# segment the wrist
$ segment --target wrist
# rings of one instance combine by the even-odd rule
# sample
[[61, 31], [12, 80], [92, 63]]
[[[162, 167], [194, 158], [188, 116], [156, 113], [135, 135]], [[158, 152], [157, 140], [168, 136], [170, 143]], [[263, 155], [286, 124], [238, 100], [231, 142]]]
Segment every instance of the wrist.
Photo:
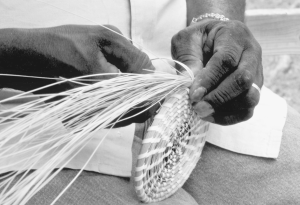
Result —
[[[13, 28], [10, 28], [6, 29], [0, 29], [0, 55], [9, 55], [13, 56], [14, 54], [19, 53], [21, 52], [25, 54], [36, 53], [43, 53], [46, 51], [46, 47], [45, 39], [48, 38], [44, 36], [40, 33], [40, 29], [23, 29]], [[43, 40], [42, 38], [44, 38], [44, 42]]]
[[27, 53], [29, 53], [30, 42], [29, 40], [28, 42], [26, 29], [24, 29], [6, 28], [8, 29], [0, 29], [0, 64], [1, 72], [10, 72], [17, 69], [22, 69], [22, 64], [20, 63], [24, 60], [23, 56], [28, 55]]
[[27, 29], [10, 28], [6, 29], [0, 29], [0, 66], [1, 72], [19, 74], [23, 74], [25, 75], [29, 73], [33, 75], [39, 75], [45, 72], [49, 72], [47, 68], [51, 67], [50, 64], [52, 63], [51, 58], [51, 53], [54, 53], [50, 47], [55, 47], [48, 44], [46, 31], [45, 33], [44, 29]]
[[244, 21], [245, 1], [246, 0], [186, 0], [187, 4], [187, 25], [189, 25], [193, 18], [206, 13], [217, 13], [225, 16], [231, 20], [235, 20], [243, 22]]
[[229, 21], [229, 18], [228, 18], [223, 15], [216, 13], [207, 13], [203, 14], [198, 16], [199, 17], [194, 17], [191, 22], [190, 24], [196, 23], [202, 20], [207, 19], [212, 19], [222, 21]]
[[17, 50], [20, 48], [27, 47], [23, 44], [29, 42], [22, 40], [24, 39], [24, 35], [22, 35], [22, 33], [21, 29], [7, 28], [9, 29], [1, 29], [0, 32], [0, 54], [2, 54], [2, 55], [11, 50]]

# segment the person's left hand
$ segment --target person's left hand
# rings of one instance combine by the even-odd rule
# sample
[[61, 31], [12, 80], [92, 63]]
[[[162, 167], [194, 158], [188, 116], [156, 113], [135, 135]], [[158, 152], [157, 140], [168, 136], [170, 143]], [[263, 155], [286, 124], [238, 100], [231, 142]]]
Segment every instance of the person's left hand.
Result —
[[172, 38], [172, 57], [184, 63], [192, 69], [195, 75], [195, 79], [190, 89], [190, 96], [194, 109], [203, 119], [217, 124], [226, 125], [230, 125], [247, 120], [252, 117], [254, 108], [259, 102], [260, 93], [258, 89], [252, 86], [253, 82], [261, 88], [263, 84], [263, 77], [261, 57], [262, 54], [260, 46], [244, 23], [237, 21], [222, 21], [211, 19], [205, 19], [186, 28], [181, 31]]

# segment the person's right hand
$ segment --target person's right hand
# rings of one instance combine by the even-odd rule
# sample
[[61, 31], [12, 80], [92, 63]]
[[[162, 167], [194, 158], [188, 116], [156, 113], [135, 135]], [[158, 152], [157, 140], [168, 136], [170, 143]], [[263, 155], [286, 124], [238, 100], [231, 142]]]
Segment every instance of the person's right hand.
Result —
[[[85, 75], [103, 73], [118, 73], [120, 71], [126, 73], [143, 73], [143, 69], [153, 70], [154, 69], [148, 56], [135, 47], [125, 38], [105, 28], [99, 26], [73, 25], [66, 25], [51, 28], [29, 29], [6, 29], [0, 30], [0, 40], [4, 41], [1, 37], [6, 33], [11, 37], [0, 46], [0, 50], [4, 50], [5, 52], [0, 53], [0, 72], [13, 74], [49, 77], [63, 77], [68, 78]], [[0, 81], [0, 87], [8, 87], [24, 91], [28, 91], [46, 84], [52, 83], [51, 81], [34, 79], [2, 77]], [[66, 84], [49, 88], [39, 92], [57, 92], [68, 89], [72, 87], [68, 82]], [[116, 27], [108, 25], [107, 27], [119, 33], [121, 33]], [[95, 77], [102, 78], [114, 77], [113, 75], [104, 77]]]
[[[148, 56], [132, 45], [130, 41], [119, 35], [105, 28], [98, 26], [89, 26], [67, 25], [52, 28], [30, 29], [6, 29], [0, 30], [0, 73], [49, 77], [63, 77], [68, 78], [85, 75], [103, 73], [117, 73], [120, 71], [124, 73], [145, 73], [144, 69], [155, 70]], [[44, 80], [28, 78], [8, 77], [0, 77], [0, 87], [7, 87], [24, 91], [28, 91], [54, 82], [50, 80]], [[155, 107], [133, 118], [117, 124], [116, 126], [124, 126], [133, 122], [143, 122], [153, 115], [158, 106]], [[57, 92], [72, 88], [75, 84], [65, 83], [64, 84], [41, 90], [36, 93], [50, 93]], [[131, 111], [126, 117], [133, 115], [141, 111], [142, 107]], [[117, 32], [121, 33], [118, 29], [112, 26], [106, 26]], [[109, 74], [106, 78], [116, 76]]]

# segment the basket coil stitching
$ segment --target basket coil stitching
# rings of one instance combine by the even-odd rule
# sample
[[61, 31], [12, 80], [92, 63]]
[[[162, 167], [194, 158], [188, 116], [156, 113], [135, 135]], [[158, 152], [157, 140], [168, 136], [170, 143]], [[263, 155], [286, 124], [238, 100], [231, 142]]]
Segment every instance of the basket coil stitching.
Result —
[[153, 202], [160, 201], [168, 197], [174, 193], [184, 184], [200, 158], [201, 153], [205, 143], [205, 139], [209, 124], [201, 119], [193, 110], [188, 96], [188, 89], [183, 89], [178, 91], [163, 103], [159, 112], [154, 118], [154, 120], [145, 137], [136, 166], [135, 181], [135, 188], [137, 195], [142, 202]]

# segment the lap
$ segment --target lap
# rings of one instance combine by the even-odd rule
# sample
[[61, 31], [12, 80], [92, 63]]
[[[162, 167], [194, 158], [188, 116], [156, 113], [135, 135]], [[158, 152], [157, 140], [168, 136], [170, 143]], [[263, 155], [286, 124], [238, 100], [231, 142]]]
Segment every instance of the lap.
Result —
[[192, 195], [199, 204], [299, 204], [300, 202], [300, 148], [300, 114], [289, 106], [287, 120], [284, 127], [280, 153], [278, 159], [271, 159], [248, 156], [234, 153], [220, 148], [210, 144], [206, 144], [201, 158], [193, 172], [183, 187], [186, 191]]
[[[56, 204], [59, 205], [83, 205], [81, 204], [90, 205], [104, 204], [119, 205], [127, 205], [142, 204], [138, 199], [135, 193], [133, 182], [130, 178], [125, 178], [100, 174], [98, 173], [84, 171], [59, 200]], [[34, 196], [28, 203], [31, 205], [49, 205], [55, 198], [74, 177], [79, 172], [75, 170], [64, 169], [45, 187]], [[197, 205], [194, 199], [186, 191], [181, 188], [178, 192], [169, 198], [161, 202], [153, 203], [155, 205], [167, 205], [172, 204], [181, 205]], [[134, 163], [141, 146], [141, 144], [138, 139], [134, 141], [133, 149]]]
[[[283, 136], [280, 153], [278, 159], [268, 159], [249, 156], [238, 154], [228, 151], [207, 143], [203, 151], [201, 159], [185, 185], [176, 194], [162, 202], [155, 204], [291, 204], [300, 203], [300, 157], [300, 138], [298, 137], [300, 132], [300, 114], [289, 107], [287, 121], [283, 131]], [[59, 200], [56, 204], [84, 204], [88, 205], [101, 204], [141, 204], [136, 197], [132, 181], [128, 178], [124, 178], [112, 176], [91, 172], [83, 172], [75, 182]], [[38, 205], [50, 204], [54, 199], [75, 176], [77, 172], [76, 170], [64, 170], [56, 177], [44, 188], [34, 196], [28, 204]], [[133, 156], [136, 157], [141, 145], [137, 140], [133, 145]]]
[[[56, 205], [90, 205], [107, 204], [116, 205], [141, 204], [135, 194], [134, 188], [129, 178], [124, 178], [112, 176], [91, 172], [83, 172], [75, 182], [58, 201]], [[28, 203], [31, 205], [49, 205], [55, 198], [72, 179], [77, 174], [77, 170], [64, 170], [56, 177], [44, 188], [33, 197]], [[182, 189], [180, 191], [170, 198], [162, 202], [154, 203], [158, 205], [177, 204], [196, 204], [190, 195]], [[191, 199], [191, 203], [189, 203], [189, 199]]]

